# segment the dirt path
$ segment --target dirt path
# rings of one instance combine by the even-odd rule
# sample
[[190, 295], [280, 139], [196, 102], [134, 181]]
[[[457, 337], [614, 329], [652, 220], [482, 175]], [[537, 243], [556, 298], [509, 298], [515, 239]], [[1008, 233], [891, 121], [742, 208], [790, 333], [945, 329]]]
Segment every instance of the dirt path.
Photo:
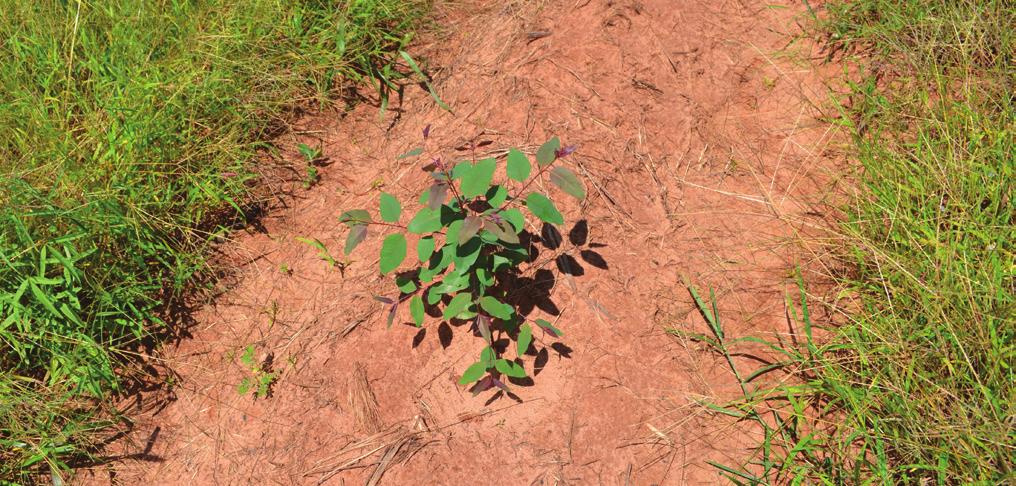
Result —
[[[423, 48], [435, 67], [436, 86], [456, 113], [440, 111], [423, 91], [410, 89], [397, 117], [378, 121], [376, 108], [362, 106], [346, 116], [326, 114], [305, 120], [286, 144], [322, 142], [332, 164], [322, 169], [322, 182], [267, 218], [264, 231], [241, 234], [224, 249], [243, 264], [236, 287], [197, 313], [192, 338], [164, 354], [179, 376], [168, 407], [139, 417], [129, 459], [95, 475], [104, 482], [111, 474], [124, 484], [360, 484], [383, 472], [382, 484], [715, 484], [720, 476], [705, 461], [741, 462], [752, 432], [706, 414], [693, 399], [732, 397], [737, 387], [721, 360], [665, 334], [669, 326], [705, 331], [681, 279], [716, 287], [730, 333], [786, 331], [784, 296], [796, 264], [808, 265], [815, 256], [797, 247], [799, 229], [823, 222], [819, 209], [831, 189], [829, 170], [836, 162], [826, 148], [833, 132], [815, 119], [826, 95], [793, 21], [802, 11], [797, 1], [583, 0], [445, 7], [440, 21], [451, 32]], [[563, 245], [545, 253], [534, 276], [550, 296], [536, 306], [533, 316], [550, 314], [566, 334], [558, 340], [543, 334], [525, 367], [542, 366], [531, 386], [516, 387], [522, 403], [485, 394], [473, 397], [454, 382], [480, 349], [465, 329], [429, 324], [424, 332], [403, 324], [386, 330], [380, 305], [370, 295], [389, 292], [394, 285], [377, 274], [376, 256], [381, 238], [375, 233], [357, 252], [344, 274], [328, 266], [296, 237], [316, 237], [340, 255], [345, 232], [335, 219], [344, 208], [376, 208], [379, 184], [405, 201], [414, 201], [429, 177], [412, 161], [397, 161], [395, 156], [416, 145], [425, 125], [432, 124], [434, 146], [455, 147], [471, 140], [493, 142], [479, 149], [487, 154], [513, 145], [531, 149], [553, 134], [580, 148], [567, 162], [585, 177], [590, 195], [582, 206], [566, 200]], [[256, 400], [236, 393], [244, 372], [238, 357], [250, 343], [281, 375], [270, 398]], [[361, 365], [377, 403], [376, 417], [358, 376]]]

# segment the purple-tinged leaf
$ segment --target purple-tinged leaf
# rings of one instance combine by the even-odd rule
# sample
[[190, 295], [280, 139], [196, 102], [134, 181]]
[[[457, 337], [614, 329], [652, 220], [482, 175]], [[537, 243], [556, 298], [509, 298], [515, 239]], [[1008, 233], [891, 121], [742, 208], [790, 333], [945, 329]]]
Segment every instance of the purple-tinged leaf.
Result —
[[550, 181], [567, 193], [580, 200], [584, 199], [586, 194], [585, 189], [574, 173], [565, 167], [561, 166], [557, 166], [552, 169], [550, 175]]
[[427, 139], [429, 136], [431, 129], [431, 124], [428, 124], [423, 130], [423, 135], [424, 139]]
[[468, 390], [475, 396], [481, 393], [494, 387], [495, 385], [495, 380], [492, 376], [488, 375], [477, 382]]
[[573, 145], [570, 145], [559, 149], [555, 151], [556, 158], [563, 158], [569, 156], [577, 150], [577, 146]]
[[421, 168], [427, 172], [439, 171], [444, 169], [444, 165], [439, 156], [438, 158], [434, 158], [431, 162]]
[[448, 187], [447, 182], [439, 181], [432, 185], [429, 191], [428, 202], [428, 208], [435, 211], [439, 209], [447, 197]]
[[491, 377], [492, 383], [493, 385], [506, 392], [507, 393], [511, 393], [510, 389], [507, 385], [497, 378]]
[[464, 220], [458, 234], [458, 244], [462, 245], [475, 236], [483, 225], [483, 220], [479, 217], [475, 215], [469, 215]]
[[513, 231], [505, 228], [506, 226], [510, 228], [510, 224], [506, 222], [499, 224], [493, 220], [493, 217], [501, 218], [494, 215], [491, 219], [485, 220], [483, 225], [484, 229], [495, 235], [501, 240], [507, 243], [514, 244], [518, 244], [520, 241], [517, 234]]
[[389, 311], [387, 319], [387, 326], [389, 329], [392, 325], [396, 316], [399, 304], [399, 302], [395, 302], [397, 303], [392, 304]]
[[366, 237], [368, 233], [368, 226], [365, 224], [359, 224], [351, 227], [346, 241], [344, 250], [346, 255], [349, 255], [355, 247], [361, 243]]
[[384, 304], [390, 305], [394, 303], [394, 300], [390, 298], [382, 296], [378, 296], [376, 295], [372, 297], [375, 298], [373, 299]]
[[489, 344], [492, 342], [492, 338], [490, 328], [490, 319], [486, 316], [481, 314], [477, 316], [475, 323], [476, 326], [484, 340]]

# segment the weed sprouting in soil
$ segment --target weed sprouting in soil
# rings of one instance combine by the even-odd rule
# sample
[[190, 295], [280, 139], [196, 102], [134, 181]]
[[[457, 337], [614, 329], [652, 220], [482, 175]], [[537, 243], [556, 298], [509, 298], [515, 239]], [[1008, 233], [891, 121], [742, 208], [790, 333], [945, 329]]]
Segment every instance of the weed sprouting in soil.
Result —
[[278, 379], [278, 373], [272, 370], [274, 355], [270, 353], [262, 360], [257, 360], [255, 347], [252, 343], [246, 347], [239, 358], [240, 363], [244, 366], [246, 374], [237, 386], [237, 391], [241, 396], [252, 392], [254, 397], [261, 399], [271, 396], [272, 388]]
[[[585, 197], [585, 189], [575, 174], [560, 162], [576, 149], [565, 146], [555, 137], [540, 146], [535, 155], [536, 174], [528, 156], [514, 147], [507, 152], [505, 170], [507, 180], [502, 183], [493, 182], [499, 165], [494, 157], [448, 164], [437, 156], [423, 167], [434, 181], [419, 198], [420, 209], [403, 225], [403, 206], [392, 194], [381, 192], [378, 221], [365, 209], [348, 210], [340, 216], [340, 221], [349, 227], [345, 250], [348, 255], [366, 238], [370, 227], [398, 230], [386, 235], [381, 246], [379, 266], [382, 274], [394, 274], [399, 293], [395, 295], [374, 297], [387, 307], [388, 326], [394, 322], [402, 305], [408, 301], [409, 314], [415, 326], [422, 327], [430, 314], [446, 322], [469, 322], [473, 333], [481, 338], [484, 344], [478, 359], [463, 372], [459, 384], [470, 385], [474, 394], [495, 388], [511, 394], [505, 379], [527, 379], [522, 357], [531, 351], [535, 328], [557, 338], [563, 333], [550, 322], [543, 319], [529, 319], [519, 311], [514, 285], [520, 277], [520, 265], [531, 257], [529, 249], [520, 236], [525, 230], [526, 217], [523, 208], [546, 225], [563, 225], [565, 219], [547, 195], [530, 190], [533, 183], [545, 176], [564, 192], [580, 200]], [[410, 252], [406, 234], [416, 237], [414, 259], [420, 266], [414, 270], [399, 271]], [[400, 158], [418, 157], [425, 152], [422, 146], [406, 152]], [[516, 343], [510, 354], [503, 338]], [[424, 130], [424, 139], [429, 138], [430, 126]]]
[[[705, 345], [707, 349], [723, 357], [741, 392], [741, 398], [721, 403], [703, 400], [698, 403], [713, 412], [758, 425], [763, 437], [750, 458], [741, 463], [731, 464], [709, 461], [734, 485], [784, 484], [791, 481], [797, 484], [861, 484], [861, 469], [854, 470], [852, 475], [845, 475], [841, 465], [852, 463], [855, 452], [836, 448], [839, 430], [834, 426], [815, 426], [817, 420], [836, 408], [821, 380], [817, 380], [814, 371], [818, 366], [826, 366], [835, 359], [836, 345], [820, 345], [813, 336], [813, 324], [803, 282], [798, 280], [800, 300], [796, 303], [787, 295], [788, 322], [794, 336], [798, 325], [803, 332], [803, 341], [797, 345], [751, 336], [733, 337], [728, 335], [723, 325], [714, 291], [710, 289], [708, 302], [701, 296], [694, 285], [686, 281], [686, 287], [709, 330], [708, 334], [673, 328], [668, 330], [671, 334]], [[763, 360], [762, 365], [747, 373], [737, 365], [737, 359], [750, 355], [753, 361]], [[784, 379], [767, 381], [762, 378], [771, 373], [783, 373]]]

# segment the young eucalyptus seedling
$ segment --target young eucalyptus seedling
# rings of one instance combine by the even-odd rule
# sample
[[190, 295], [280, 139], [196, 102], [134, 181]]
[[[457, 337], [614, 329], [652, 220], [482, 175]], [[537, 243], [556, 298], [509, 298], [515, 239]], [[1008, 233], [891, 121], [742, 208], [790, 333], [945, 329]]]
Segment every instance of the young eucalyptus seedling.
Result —
[[[417, 201], [420, 206], [404, 225], [403, 203], [387, 192], [380, 193], [378, 220], [365, 209], [348, 210], [340, 216], [340, 221], [350, 228], [344, 250], [348, 254], [366, 238], [370, 226], [385, 232], [380, 252], [379, 266], [382, 274], [394, 274], [399, 293], [391, 297], [374, 297], [387, 306], [389, 327], [403, 304], [408, 301], [409, 315], [418, 328], [423, 325], [430, 315], [440, 315], [439, 321], [467, 321], [483, 342], [478, 359], [464, 371], [459, 382], [464, 385], [474, 383], [473, 394], [496, 387], [509, 392], [501, 377], [524, 378], [528, 375], [521, 360], [532, 344], [534, 327], [557, 338], [563, 333], [544, 319], [530, 320], [520, 314], [510, 285], [520, 273], [520, 265], [529, 258], [529, 250], [520, 239], [526, 224], [527, 213], [546, 224], [563, 226], [564, 218], [548, 195], [534, 189], [534, 182], [546, 178], [566, 193], [580, 200], [585, 197], [585, 189], [575, 174], [560, 162], [574, 151], [574, 147], [562, 147], [558, 138], [554, 137], [539, 147], [535, 155], [535, 168], [527, 155], [514, 147], [508, 151], [503, 163], [495, 157], [449, 164], [436, 157], [422, 168], [433, 180]], [[425, 153], [421, 147], [403, 154], [400, 158], [416, 157]], [[417, 269], [398, 272], [408, 257]], [[503, 347], [493, 345], [505, 336], [516, 345]], [[503, 164], [505, 179], [496, 183], [495, 175]], [[416, 253], [409, 257], [410, 240]], [[424, 139], [429, 136], [429, 126], [424, 131]]]

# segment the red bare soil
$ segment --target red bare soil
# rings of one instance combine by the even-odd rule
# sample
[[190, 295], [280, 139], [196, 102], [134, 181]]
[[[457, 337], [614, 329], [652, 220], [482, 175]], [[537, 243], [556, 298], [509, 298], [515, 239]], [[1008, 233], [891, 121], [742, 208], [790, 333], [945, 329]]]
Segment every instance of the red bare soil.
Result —
[[[347, 114], [325, 113], [305, 119], [281, 142], [295, 158], [295, 143], [322, 144], [328, 161], [319, 184], [268, 215], [262, 231], [241, 232], [223, 248], [239, 265], [236, 285], [196, 313], [192, 337], [161, 356], [178, 374], [168, 406], [140, 414], [125, 460], [92, 472], [91, 480], [141, 484], [356, 484], [379, 479], [381, 484], [715, 484], [721, 479], [706, 460], [737, 464], [749, 456], [753, 430], [710, 415], [693, 400], [734, 398], [738, 389], [723, 360], [665, 333], [671, 327], [706, 332], [681, 279], [717, 288], [721, 315], [731, 334], [787, 332], [784, 298], [797, 265], [810, 266], [817, 257], [801, 246], [800, 230], [825, 224], [817, 212], [830, 192], [837, 159], [826, 150], [833, 130], [817, 120], [826, 95], [794, 17], [802, 15], [800, 2], [741, 0], [586, 0], [443, 7], [439, 21], [448, 31], [420, 47], [434, 69], [435, 86], [455, 112], [444, 112], [416, 86], [379, 121], [376, 107], [362, 105]], [[395, 284], [377, 273], [381, 235], [374, 230], [342, 273], [317, 257], [317, 251], [295, 237], [319, 238], [338, 258], [346, 233], [335, 217], [346, 208], [376, 209], [380, 187], [398, 196], [408, 213], [429, 181], [418, 160], [395, 158], [419, 143], [425, 125], [434, 125], [428, 147], [443, 149], [448, 160], [470, 156], [453, 148], [472, 142], [492, 142], [477, 149], [479, 157], [516, 145], [530, 151], [554, 134], [579, 150], [563, 162], [583, 177], [590, 196], [581, 204], [547, 184], [566, 218], [560, 249], [546, 249], [528, 270], [546, 291], [530, 316], [552, 319], [565, 336], [540, 335], [524, 365], [535, 380], [513, 387], [522, 403], [488, 392], [474, 398], [455, 381], [479, 353], [481, 343], [464, 328], [429, 322], [421, 332], [401, 319], [389, 330], [374, 294], [393, 294]], [[270, 398], [255, 400], [235, 389], [246, 372], [238, 358], [248, 344], [255, 344], [260, 361], [270, 352], [280, 377]]]

